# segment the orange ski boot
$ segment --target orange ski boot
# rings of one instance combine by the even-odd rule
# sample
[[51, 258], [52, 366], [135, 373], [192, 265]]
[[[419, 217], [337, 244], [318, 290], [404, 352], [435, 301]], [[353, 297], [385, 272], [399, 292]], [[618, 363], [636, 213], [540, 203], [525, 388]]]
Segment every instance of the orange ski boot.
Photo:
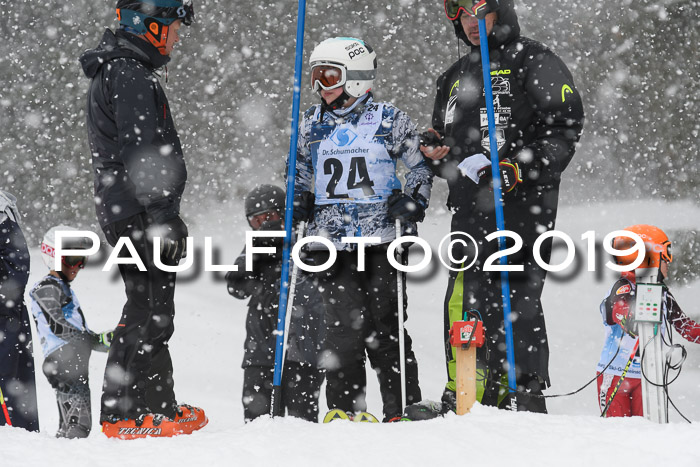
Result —
[[202, 428], [208, 424], [208, 419], [203, 409], [185, 404], [180, 404], [176, 409], [176, 414], [174, 422], [178, 424], [183, 433], [189, 434]]
[[173, 420], [160, 414], [149, 414], [141, 415], [134, 419], [124, 419], [117, 416], [109, 416], [107, 420], [102, 422], [102, 432], [109, 438], [114, 438], [126, 440], [153, 437], [170, 437], [182, 434], [188, 434], [192, 431], [186, 431], [182, 424], [178, 424]]

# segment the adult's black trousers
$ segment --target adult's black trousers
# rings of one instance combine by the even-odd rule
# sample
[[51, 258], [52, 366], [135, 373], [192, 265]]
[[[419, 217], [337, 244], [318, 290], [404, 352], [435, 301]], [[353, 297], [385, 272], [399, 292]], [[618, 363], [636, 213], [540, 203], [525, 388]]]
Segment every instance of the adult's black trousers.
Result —
[[[151, 221], [142, 213], [109, 225], [103, 229], [108, 242], [114, 247], [120, 237], [128, 237], [146, 267], [146, 271], [141, 271], [134, 264], [122, 264], [118, 266], [125, 286], [127, 299], [108, 356], [101, 405], [101, 420], [109, 414], [124, 418], [134, 418], [143, 413], [159, 413], [174, 419], [176, 403], [173, 387], [172, 363], [167, 342], [174, 332], [174, 297], [176, 273], [161, 271], [153, 262], [153, 245], [146, 233]], [[119, 258], [131, 256], [126, 247], [120, 249]]]
[[[0, 225], [0, 388], [4, 396], [12, 425], [32, 431], [39, 431], [34, 363], [32, 348], [32, 337], [29, 316], [24, 300], [24, 294], [29, 275], [30, 258], [25, 238], [18, 224], [6, 216], [5, 220]], [[11, 201], [10, 210], [14, 210], [14, 197], [7, 197], [0, 189], [0, 194]], [[0, 426], [7, 424], [4, 413], [0, 409]]]
[[[507, 201], [505, 208], [506, 228], [517, 232], [523, 243], [522, 247], [508, 255], [508, 264], [520, 266], [523, 271], [509, 271], [509, 279], [516, 377], [529, 374], [536, 375], [545, 383], [545, 389], [549, 384], [549, 347], [541, 298], [547, 272], [537, 264], [534, 255], [535, 244], [539, 235], [535, 226], [530, 223], [536, 216], [528, 214], [533, 206], [513, 199]], [[471, 218], [478, 226], [471, 225], [462, 213], [455, 214], [452, 223], [452, 232], [463, 231], [469, 233], [479, 244], [478, 254], [472, 266], [461, 272], [451, 271], [445, 303], [445, 337], [454, 321], [461, 319], [463, 311], [474, 309], [479, 312], [484, 323], [489, 353], [485, 346], [477, 350], [479, 360], [487, 363], [489, 370], [500, 374], [505, 371], [506, 351], [501, 275], [499, 271], [488, 271], [489, 259], [497, 266], [498, 260], [492, 261], [498, 252], [498, 240], [485, 241], [487, 235], [496, 231], [495, 215], [492, 210], [474, 211]], [[550, 238], [537, 247], [543, 261], [549, 263], [553, 244]], [[466, 257], [470, 263], [474, 257], [474, 251], [457, 247], [453, 253], [454, 258]], [[452, 349], [448, 347], [448, 363], [455, 361]], [[513, 247], [513, 241], [507, 238], [506, 247]], [[456, 269], [467, 265], [453, 264]], [[554, 219], [549, 219], [548, 225], [554, 225]]]
[[[5, 399], [12, 426], [23, 428], [30, 431], [39, 431], [39, 421], [38, 417], [34, 362], [32, 348], [32, 338], [27, 309], [22, 302], [22, 307], [18, 307], [20, 314], [19, 318], [4, 315], [0, 315], [0, 388]], [[0, 408], [0, 427], [7, 424], [3, 413]]]

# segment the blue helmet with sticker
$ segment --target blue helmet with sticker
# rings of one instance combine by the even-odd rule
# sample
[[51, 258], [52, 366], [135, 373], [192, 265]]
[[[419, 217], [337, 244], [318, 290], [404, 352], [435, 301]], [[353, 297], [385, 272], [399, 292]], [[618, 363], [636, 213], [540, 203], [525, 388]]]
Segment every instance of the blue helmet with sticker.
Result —
[[170, 25], [177, 20], [181, 20], [183, 24], [189, 26], [194, 20], [194, 8], [191, 0], [118, 0], [116, 10], [120, 28], [136, 35], [142, 35], [163, 53], [167, 39]]

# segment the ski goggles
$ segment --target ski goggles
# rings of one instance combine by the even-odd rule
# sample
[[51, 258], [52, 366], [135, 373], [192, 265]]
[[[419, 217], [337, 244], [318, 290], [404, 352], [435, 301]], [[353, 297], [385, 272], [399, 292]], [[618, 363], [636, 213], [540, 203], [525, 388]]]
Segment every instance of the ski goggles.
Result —
[[193, 23], [195, 18], [195, 14], [193, 4], [191, 1], [185, 1], [182, 6], [178, 7], [175, 12], [178, 19], [181, 19], [184, 25], [189, 26]]
[[329, 64], [320, 64], [312, 66], [311, 75], [311, 87], [314, 92], [319, 92], [321, 89], [326, 90], [332, 90], [340, 87], [344, 85], [347, 79], [345, 68]]
[[270, 210], [260, 213], [246, 216], [249, 224], [253, 230], [259, 230], [260, 228], [265, 222], [270, 221], [281, 220], [282, 218], [281, 213], [276, 210]]
[[464, 13], [470, 16], [476, 17], [480, 9], [486, 6], [486, 0], [445, 0], [444, 5], [446, 14], [449, 20], [454, 21], [458, 19], [461, 13]]
[[661, 249], [660, 254], [661, 259], [669, 263], [673, 262], [673, 257], [671, 249], [671, 243], [670, 241], [666, 241], [660, 245]]
[[61, 260], [62, 264], [70, 268], [80, 267], [82, 269], [85, 265], [87, 261], [87, 257], [83, 256], [62, 256]]

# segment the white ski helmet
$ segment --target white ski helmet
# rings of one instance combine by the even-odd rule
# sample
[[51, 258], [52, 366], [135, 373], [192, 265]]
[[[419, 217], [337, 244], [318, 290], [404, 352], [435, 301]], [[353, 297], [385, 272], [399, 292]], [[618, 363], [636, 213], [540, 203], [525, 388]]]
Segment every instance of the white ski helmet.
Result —
[[[377, 64], [376, 55], [371, 46], [359, 39], [347, 37], [338, 37], [325, 40], [316, 46], [310, 57], [311, 75], [311, 86], [313, 90], [320, 93], [321, 88], [328, 90], [342, 86], [346, 94], [351, 97], [359, 98], [371, 90], [376, 74]], [[334, 67], [340, 70], [341, 75], [335, 82], [323, 84], [319, 76], [314, 77], [314, 69], [321, 67]]]
[[[41, 245], [41, 255], [45, 264], [50, 270], [54, 270], [55, 266], [55, 254], [56, 232], [61, 231], [76, 231], [79, 229], [63, 225], [59, 225], [49, 229], [44, 236]], [[76, 238], [66, 239], [63, 244], [63, 247], [69, 249], [90, 249], [90, 243], [87, 238], [83, 237], [81, 238]], [[82, 267], [84, 266], [86, 259], [84, 255], [82, 258]], [[70, 258], [80, 258], [71, 256]]]

